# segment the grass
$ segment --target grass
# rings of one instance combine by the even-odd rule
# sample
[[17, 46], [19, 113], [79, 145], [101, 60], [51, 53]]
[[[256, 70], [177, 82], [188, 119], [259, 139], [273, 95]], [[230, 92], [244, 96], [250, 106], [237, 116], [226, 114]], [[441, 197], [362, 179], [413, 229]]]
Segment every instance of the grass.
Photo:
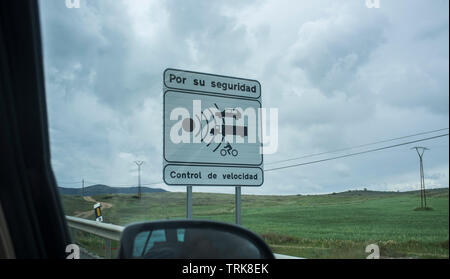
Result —
[[[264, 196], [242, 195], [242, 220], [243, 226], [261, 235], [276, 253], [285, 254], [309, 258], [365, 258], [369, 254], [364, 252], [367, 245], [373, 243], [379, 245], [381, 257], [390, 258], [449, 258], [449, 209], [448, 188], [444, 189], [430, 190], [427, 194], [427, 203], [433, 210], [416, 210], [419, 198], [417, 192], [394, 193], [388, 192], [356, 191], [325, 195], [303, 196]], [[103, 201], [113, 204], [112, 208], [104, 209], [103, 214], [105, 222], [123, 225], [139, 221], [170, 219], [181, 219], [185, 217], [185, 193], [152, 193], [143, 195], [141, 200], [137, 200], [131, 195], [119, 194], [93, 196], [98, 201]], [[195, 219], [205, 219], [234, 223], [234, 195], [205, 193], [193, 193], [193, 214]], [[73, 215], [78, 212], [92, 209], [93, 204], [75, 196], [63, 196], [63, 204], [67, 215]], [[86, 242], [85, 247], [93, 247], [93, 243]]]
[[434, 209], [431, 207], [418, 207], [413, 210], [418, 211], [430, 211]]

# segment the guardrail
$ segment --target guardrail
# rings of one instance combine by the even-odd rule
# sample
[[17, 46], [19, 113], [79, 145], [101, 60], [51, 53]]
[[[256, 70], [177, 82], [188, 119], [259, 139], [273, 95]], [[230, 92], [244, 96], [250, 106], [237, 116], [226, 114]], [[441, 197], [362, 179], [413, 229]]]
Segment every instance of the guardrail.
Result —
[[66, 216], [67, 223], [71, 231], [72, 237], [75, 241], [75, 230], [79, 230], [85, 232], [102, 237], [105, 241], [105, 258], [112, 258], [111, 240], [120, 241], [121, 234], [124, 228], [123, 226], [122, 226], [94, 221], [70, 216]]
[[[76, 217], [70, 216], [66, 216], [67, 222], [72, 235], [72, 239], [75, 240], [75, 230], [77, 230], [85, 232], [102, 237], [105, 241], [105, 258], [109, 259], [112, 258], [111, 240], [120, 241], [121, 234], [124, 228], [123, 226], [116, 225], [112, 224], [99, 222]], [[277, 259], [301, 259], [301, 258], [285, 255], [278, 254], [274, 254]]]

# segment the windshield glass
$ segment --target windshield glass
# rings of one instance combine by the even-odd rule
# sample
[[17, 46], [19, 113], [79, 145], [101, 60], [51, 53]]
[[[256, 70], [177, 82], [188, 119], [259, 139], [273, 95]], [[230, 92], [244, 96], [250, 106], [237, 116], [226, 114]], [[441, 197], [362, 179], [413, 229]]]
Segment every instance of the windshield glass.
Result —
[[[365, 258], [372, 255], [388, 258], [448, 258], [449, 106], [449, 1], [324, 0], [318, 1], [180, 1], [40, 0], [39, 4], [41, 21], [52, 164], [66, 215], [122, 226], [139, 221], [192, 218], [238, 223], [261, 236], [275, 253], [306, 258]], [[98, 256], [105, 257], [105, 247], [101, 237], [77, 230], [75, 242]], [[118, 241], [112, 241], [112, 254], [117, 253]]]

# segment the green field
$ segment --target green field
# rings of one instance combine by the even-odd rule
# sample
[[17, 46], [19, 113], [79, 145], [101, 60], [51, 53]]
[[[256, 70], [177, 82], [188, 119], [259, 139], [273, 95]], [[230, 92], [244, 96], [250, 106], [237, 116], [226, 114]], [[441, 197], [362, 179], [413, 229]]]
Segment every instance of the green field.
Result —
[[[326, 195], [266, 196], [242, 195], [242, 222], [243, 226], [261, 235], [269, 244], [275, 253], [311, 258], [366, 258], [365, 247], [369, 244], [374, 243], [379, 245], [381, 258], [449, 258], [449, 189], [427, 190], [427, 201], [432, 210], [424, 211], [415, 211], [419, 198], [417, 192], [396, 193], [392, 192], [353, 191]], [[111, 208], [103, 209], [104, 222], [124, 225], [137, 221], [185, 218], [186, 193], [166, 193], [144, 194], [142, 200], [138, 200], [132, 195], [119, 194], [93, 196], [95, 200], [112, 204]], [[234, 223], [234, 195], [205, 193], [193, 193], [193, 215], [195, 219], [207, 219]], [[80, 212], [92, 210], [93, 203], [89, 202], [78, 196], [61, 196], [66, 215], [75, 215]], [[82, 246], [100, 253], [103, 245], [95, 238], [78, 233], [77, 240]]]

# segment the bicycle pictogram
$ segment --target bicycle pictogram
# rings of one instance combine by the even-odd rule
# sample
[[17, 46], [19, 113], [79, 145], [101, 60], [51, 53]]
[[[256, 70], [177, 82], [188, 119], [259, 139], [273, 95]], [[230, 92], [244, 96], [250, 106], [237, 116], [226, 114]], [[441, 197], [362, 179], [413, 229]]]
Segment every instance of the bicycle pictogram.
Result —
[[235, 157], [238, 155], [238, 151], [237, 149], [233, 149], [230, 143], [227, 143], [227, 144], [224, 148], [220, 150], [220, 153], [222, 156], [231, 155]]

